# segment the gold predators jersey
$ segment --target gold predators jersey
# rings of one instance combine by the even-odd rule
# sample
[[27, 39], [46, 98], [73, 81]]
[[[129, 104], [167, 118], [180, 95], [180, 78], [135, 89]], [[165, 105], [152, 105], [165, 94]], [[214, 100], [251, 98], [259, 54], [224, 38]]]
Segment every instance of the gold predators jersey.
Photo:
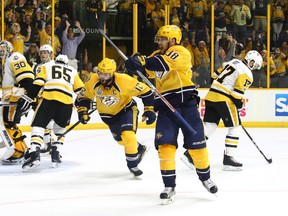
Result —
[[22, 80], [26, 79], [30, 79], [33, 81], [35, 77], [33, 71], [31, 67], [27, 62], [26, 58], [21, 54], [17, 52], [13, 52], [6, 60], [4, 65], [2, 87], [3, 93], [4, 93], [10, 90], [15, 84], [19, 84]]
[[[191, 55], [189, 51], [184, 47], [180, 45], [176, 45], [169, 48], [164, 55], [158, 55], [146, 59], [146, 64], [145, 66], [147, 70], [154, 71], [156, 79], [156, 87], [161, 94], [167, 99], [175, 106], [177, 107], [189, 97], [190, 97], [196, 93], [196, 88], [194, 84], [191, 79], [192, 77], [192, 72]], [[158, 96], [155, 97], [156, 101], [154, 102], [160, 101]]]
[[125, 108], [130, 106], [134, 102], [132, 97], [137, 96], [143, 99], [146, 97], [151, 97], [152, 93], [150, 89], [147, 85], [128, 75], [124, 74], [114, 73], [114, 82], [111, 88], [105, 87], [101, 84], [99, 78], [97, 74], [92, 74], [90, 80], [85, 83], [84, 92], [81, 97], [87, 98], [93, 101], [96, 99], [97, 108], [99, 113], [101, 117], [107, 118], [111, 117], [115, 115]]
[[253, 81], [253, 76], [251, 71], [242, 61], [237, 59], [234, 59], [230, 61], [223, 64], [223, 68], [218, 76], [213, 82], [205, 98], [207, 100], [214, 102], [227, 101], [227, 98], [230, 98], [231, 96], [236, 99], [242, 99], [246, 90], [250, 87]]
[[43, 87], [42, 98], [49, 100], [55, 100], [61, 102], [65, 104], [73, 104], [73, 92], [77, 93], [82, 89], [84, 85], [79, 76], [76, 70], [72, 67], [61, 64], [57, 64], [56, 65], [54, 61], [50, 61], [40, 66], [40, 71], [37, 75], [33, 83], [34, 84]]

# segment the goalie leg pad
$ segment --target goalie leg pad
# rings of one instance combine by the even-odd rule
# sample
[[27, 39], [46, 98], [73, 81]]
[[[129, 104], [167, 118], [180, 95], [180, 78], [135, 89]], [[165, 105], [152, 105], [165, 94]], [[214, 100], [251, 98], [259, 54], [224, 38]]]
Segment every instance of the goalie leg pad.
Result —
[[23, 132], [18, 128], [6, 128], [7, 133], [11, 140], [13, 141], [12, 146], [6, 144], [8, 148], [6, 152], [5, 152], [3, 156], [3, 160], [10, 159], [18, 159], [23, 157], [26, 150], [28, 148], [24, 139], [27, 137], [21, 133]]

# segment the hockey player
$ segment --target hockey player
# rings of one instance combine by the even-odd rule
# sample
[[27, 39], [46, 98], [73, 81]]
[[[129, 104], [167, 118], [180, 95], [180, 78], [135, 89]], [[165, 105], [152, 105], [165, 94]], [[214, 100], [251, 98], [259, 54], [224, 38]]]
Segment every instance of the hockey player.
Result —
[[86, 124], [90, 118], [87, 113], [90, 106], [91, 101], [96, 101], [98, 111], [103, 122], [107, 124], [115, 140], [124, 147], [128, 169], [136, 177], [141, 175], [144, 173], [138, 167], [147, 149], [147, 147], [137, 142], [136, 133], [138, 125], [138, 111], [136, 103], [132, 97], [136, 96], [142, 99], [144, 106], [143, 118], [146, 120], [146, 124], [152, 124], [156, 119], [156, 115], [154, 112], [154, 98], [153, 94], [148, 86], [134, 78], [126, 74], [116, 73], [116, 63], [113, 59], [105, 58], [98, 64], [98, 69], [97, 74], [92, 74], [90, 80], [85, 83], [84, 91], [78, 96], [76, 106], [78, 106], [78, 112], [79, 120], [84, 124]]
[[159, 195], [164, 205], [171, 202], [175, 193], [176, 181], [176, 173], [175, 156], [178, 145], [177, 140], [180, 127], [184, 136], [184, 143], [183, 147], [187, 150], [194, 160], [196, 168], [196, 172], [204, 187], [211, 193], [215, 194], [218, 190], [216, 184], [210, 179], [210, 166], [204, 133], [203, 124], [198, 111], [198, 102], [199, 100], [198, 93], [194, 84], [191, 80], [192, 76], [191, 54], [187, 49], [180, 45], [182, 34], [180, 28], [174, 25], [165, 25], [159, 29], [156, 35], [155, 40], [159, 47], [158, 54], [148, 58], [140, 54], [136, 54], [130, 57], [125, 63], [126, 68], [132, 72], [136, 70], [141, 71], [145, 69], [154, 72], [156, 77], [156, 87], [161, 94], [173, 105], [185, 120], [197, 131], [197, 135], [192, 135], [186, 128], [182, 127], [181, 123], [173, 114], [162, 101], [160, 97], [156, 97], [155, 104], [155, 109], [158, 113], [155, 136], [155, 145], [159, 155], [162, 178], [165, 187], [163, 192]]
[[[35, 76], [36, 75], [40, 72], [41, 65], [54, 60], [52, 60], [53, 56], [53, 48], [48, 44], [43, 44], [39, 49], [39, 54], [41, 62], [41, 63], [37, 65], [34, 69]], [[52, 138], [51, 131], [53, 127], [53, 121], [51, 121], [45, 130], [44, 137], [44, 145], [42, 146], [41, 153], [46, 153], [50, 151], [51, 149]], [[38, 102], [38, 98], [37, 96], [36, 102], [34, 109], [36, 109], [36, 106]], [[41, 95], [41, 90], [40, 93]]]
[[[18, 102], [18, 106], [22, 110], [26, 110], [42, 88], [43, 87], [39, 104], [36, 110], [32, 124], [31, 141], [29, 152], [25, 156], [25, 160], [22, 166], [24, 171], [34, 168], [40, 165], [40, 149], [44, 142], [43, 139], [45, 129], [50, 121], [54, 120], [53, 131], [57, 137], [65, 132], [65, 127], [69, 124], [72, 112], [73, 104], [73, 93], [79, 93], [84, 85], [79, 76], [76, 70], [68, 65], [68, 58], [64, 55], [58, 55], [54, 61], [50, 61], [40, 66], [40, 69], [31, 88], [27, 92], [27, 94], [21, 97]], [[59, 140], [53, 141], [51, 149], [51, 158], [53, 167], [57, 167], [60, 162], [61, 164], [61, 157], [60, 153], [64, 140], [64, 136]]]
[[[256, 50], [251, 50], [246, 54], [244, 62], [238, 59], [234, 59], [223, 64], [223, 69], [213, 82], [205, 98], [205, 107], [204, 122], [205, 134], [208, 139], [215, 130], [222, 118], [224, 126], [228, 128], [228, 132], [226, 136], [225, 143], [224, 159], [223, 160], [224, 170], [242, 170], [242, 163], [235, 160], [234, 156], [238, 145], [241, 126], [241, 120], [239, 115], [239, 111], [242, 107], [243, 103], [242, 101], [245, 91], [249, 88], [253, 81], [252, 70], [260, 70], [263, 60], [262, 56]], [[184, 151], [184, 156], [182, 159], [190, 168], [193, 161], [188, 153]]]
[[[11, 43], [3, 39], [0, 43], [0, 58], [4, 60], [4, 65], [2, 87], [2, 101], [7, 101], [11, 103], [16, 103], [21, 96], [31, 85], [34, 79], [34, 75], [31, 66], [27, 62], [26, 58], [21, 54], [17, 52], [13, 52], [13, 47]], [[24, 140], [25, 137], [20, 130], [17, 125], [20, 121], [21, 118], [19, 110], [14, 106], [8, 106], [2, 107], [1, 105], [0, 110], [1, 116], [0, 120], [1, 130], [0, 135], [8, 150], [3, 154], [2, 159], [2, 164], [17, 164], [21, 163], [27, 146]]]

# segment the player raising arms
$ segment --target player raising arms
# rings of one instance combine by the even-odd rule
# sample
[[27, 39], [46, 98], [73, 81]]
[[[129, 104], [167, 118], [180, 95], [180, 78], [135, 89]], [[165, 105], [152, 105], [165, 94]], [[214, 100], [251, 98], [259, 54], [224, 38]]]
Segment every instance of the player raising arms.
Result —
[[[18, 100], [31, 85], [34, 79], [34, 74], [31, 67], [27, 62], [26, 58], [21, 54], [17, 52], [13, 52], [13, 47], [11, 43], [5, 40], [0, 42], [0, 58], [4, 60], [4, 65], [2, 87], [2, 101], [7, 101], [11, 103], [16, 103]], [[1, 128], [0, 135], [3, 141], [7, 148], [7, 151], [3, 153], [2, 160], [2, 164], [17, 164], [22, 163], [25, 150], [28, 148], [24, 140], [25, 136], [22, 135], [22, 131], [17, 126], [20, 122], [22, 112], [15, 106], [8, 106], [2, 107], [1, 105], [0, 110], [0, 126]]]
[[98, 69], [97, 74], [92, 74], [89, 81], [85, 83], [84, 91], [78, 96], [76, 104], [78, 107], [79, 120], [84, 124], [86, 124], [90, 118], [87, 113], [92, 101], [96, 100], [97, 108], [101, 118], [109, 127], [114, 139], [121, 145], [124, 147], [128, 170], [135, 176], [139, 176], [144, 173], [138, 167], [147, 149], [147, 147], [137, 142], [136, 133], [138, 125], [138, 111], [136, 103], [132, 97], [135, 96], [142, 99], [144, 106], [143, 120], [146, 120], [146, 124], [151, 124], [156, 120], [156, 115], [154, 112], [154, 95], [147, 85], [126, 74], [116, 73], [116, 63], [113, 59], [105, 58], [98, 64]]
[[161, 94], [170, 102], [187, 122], [193, 128], [198, 132], [194, 135], [184, 127], [183, 128], [181, 123], [166, 106], [159, 97], [156, 97], [155, 104], [155, 109], [158, 113], [155, 136], [155, 144], [160, 160], [160, 166], [163, 182], [165, 187], [164, 191], [159, 195], [164, 204], [169, 203], [175, 193], [176, 181], [176, 175], [175, 156], [178, 145], [177, 140], [180, 127], [184, 136], [184, 143], [183, 147], [188, 150], [189, 153], [194, 160], [197, 175], [204, 186], [210, 193], [215, 193], [219, 190], [210, 177], [210, 167], [204, 134], [203, 124], [198, 111], [198, 102], [199, 100], [198, 93], [194, 84], [191, 80], [192, 76], [191, 54], [187, 49], [180, 45], [182, 34], [180, 28], [174, 25], [165, 25], [159, 29], [156, 35], [155, 40], [159, 47], [158, 54], [147, 58], [141, 54], [136, 54], [131, 57], [125, 62], [126, 68], [132, 72], [139, 71], [146, 69], [154, 72], [156, 79], [156, 87]]

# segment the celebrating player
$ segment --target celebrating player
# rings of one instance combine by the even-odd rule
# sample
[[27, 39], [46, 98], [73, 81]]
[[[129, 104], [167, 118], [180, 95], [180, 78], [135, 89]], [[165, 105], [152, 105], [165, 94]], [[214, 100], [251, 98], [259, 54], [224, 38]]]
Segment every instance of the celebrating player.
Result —
[[146, 69], [155, 74], [156, 80], [156, 87], [161, 94], [171, 103], [192, 128], [193, 127], [197, 132], [196, 136], [182, 126], [181, 122], [173, 114], [163, 102], [160, 97], [156, 97], [155, 104], [155, 109], [158, 113], [155, 136], [155, 144], [160, 160], [160, 166], [163, 182], [165, 187], [164, 191], [160, 194], [163, 204], [171, 202], [174, 194], [175, 194], [176, 180], [175, 153], [178, 146], [177, 138], [181, 127], [184, 137], [184, 143], [183, 147], [188, 150], [189, 153], [194, 160], [198, 177], [206, 189], [211, 193], [216, 193], [218, 188], [210, 178], [210, 167], [204, 134], [203, 125], [198, 109], [198, 102], [199, 100], [198, 93], [194, 84], [191, 80], [192, 76], [191, 54], [187, 49], [180, 45], [182, 34], [180, 28], [174, 25], [165, 25], [159, 29], [156, 35], [155, 40], [159, 47], [158, 52], [154, 52], [154, 56], [148, 57], [138, 54], [132, 55], [125, 63], [126, 68], [132, 72], [137, 70], [142, 71]]
[[85, 84], [83, 93], [77, 99], [78, 112], [79, 120], [85, 125], [90, 119], [88, 112], [91, 102], [96, 101], [98, 111], [103, 122], [107, 124], [114, 138], [120, 145], [124, 146], [128, 170], [136, 177], [143, 174], [142, 170], [140, 170], [138, 166], [142, 159], [147, 149], [147, 147], [137, 142], [136, 133], [138, 125], [138, 111], [136, 103], [132, 97], [135, 96], [142, 99], [144, 106], [143, 120], [145, 120], [147, 124], [152, 124], [156, 119], [156, 115], [154, 112], [154, 97], [152, 92], [148, 86], [134, 78], [126, 74], [116, 73], [116, 63], [113, 59], [105, 58], [98, 64], [98, 69], [97, 74], [92, 74], [89, 80]]

